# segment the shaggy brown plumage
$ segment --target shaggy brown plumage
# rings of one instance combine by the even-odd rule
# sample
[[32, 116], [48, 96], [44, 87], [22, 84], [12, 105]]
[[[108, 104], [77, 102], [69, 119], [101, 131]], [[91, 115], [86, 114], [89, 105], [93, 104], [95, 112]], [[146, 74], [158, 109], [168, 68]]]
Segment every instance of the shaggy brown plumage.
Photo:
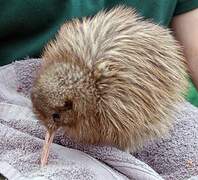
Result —
[[186, 89], [185, 68], [186, 70], [185, 62], [178, 44], [171, 35], [170, 31], [155, 24], [144, 20], [135, 13], [133, 9], [120, 6], [107, 11], [102, 11], [92, 18], [75, 19], [64, 24], [58, 33], [55, 40], [51, 42], [47, 45], [43, 54], [43, 64], [41, 69], [34, 84], [31, 97], [34, 109], [39, 118], [45, 125], [50, 133], [61, 127], [65, 128], [65, 133], [78, 141], [83, 143], [112, 145], [124, 150], [128, 149], [132, 152], [143, 145], [145, 141], [165, 134], [171, 125], [171, 116], [175, 104], [182, 100], [182, 93]]

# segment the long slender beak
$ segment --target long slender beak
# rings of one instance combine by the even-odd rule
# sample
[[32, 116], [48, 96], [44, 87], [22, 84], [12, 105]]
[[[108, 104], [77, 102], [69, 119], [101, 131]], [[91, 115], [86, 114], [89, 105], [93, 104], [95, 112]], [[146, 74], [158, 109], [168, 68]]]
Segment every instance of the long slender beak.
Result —
[[53, 141], [55, 134], [56, 130], [48, 130], [46, 133], [44, 143], [42, 152], [41, 157], [41, 167], [45, 166], [47, 164], [48, 160], [49, 153], [50, 147]]

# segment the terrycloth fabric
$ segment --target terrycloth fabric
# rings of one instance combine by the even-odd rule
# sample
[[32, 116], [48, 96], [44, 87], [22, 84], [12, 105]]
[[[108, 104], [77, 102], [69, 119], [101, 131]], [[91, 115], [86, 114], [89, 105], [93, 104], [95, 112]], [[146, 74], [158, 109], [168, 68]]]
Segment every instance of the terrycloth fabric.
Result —
[[136, 158], [137, 158], [145, 162], [149, 165], [166, 179], [185, 179], [193, 175], [198, 175], [198, 108], [195, 107], [188, 103], [186, 103], [182, 106], [180, 106], [180, 113], [177, 114], [177, 116], [174, 128], [168, 138], [164, 138], [157, 142], [158, 143], [153, 143], [144, 147], [144, 149], [136, 154]]
[[[40, 169], [38, 165], [44, 134], [44, 129], [35, 118], [31, 110], [31, 103], [29, 95], [32, 84], [32, 79], [34, 79], [35, 71], [39, 66], [41, 60], [28, 60], [13, 63], [0, 69], [0, 159], [0, 172], [11, 179], [29, 178], [38, 179], [112, 179], [163, 179], [160, 177], [167, 179], [185, 179], [198, 175], [198, 109], [194, 107], [187, 102], [179, 107], [180, 111], [176, 116], [176, 122], [170, 136], [159, 141], [146, 146], [142, 152], [138, 152], [135, 156], [146, 162], [159, 173], [161, 177], [149, 167], [144, 163], [140, 161], [133, 156], [110, 147], [102, 147], [81, 145], [74, 142], [70, 139], [62, 136], [60, 132], [56, 137], [50, 153], [49, 164], [47, 167]], [[195, 179], [198, 177], [193, 177]]]
[[56, 136], [50, 152], [48, 167], [40, 168], [39, 163], [45, 130], [44, 128], [35, 117], [31, 109], [31, 102], [29, 98], [30, 91], [36, 70], [39, 66], [40, 60], [25, 60], [27, 61], [16, 62], [10, 65], [0, 68], [0, 151], [0, 174], [2, 174], [9, 179], [15, 180], [38, 179], [46, 180], [47, 179], [66, 179], [70, 180], [74, 179], [83, 180], [88, 179], [105, 180], [103, 179], [114, 180], [139, 179], [158, 180], [162, 179], [154, 170], [144, 163], [140, 161], [130, 154], [117, 150], [119, 149], [108, 147], [100, 147], [77, 144], [67, 137], [64, 137], [60, 131]]

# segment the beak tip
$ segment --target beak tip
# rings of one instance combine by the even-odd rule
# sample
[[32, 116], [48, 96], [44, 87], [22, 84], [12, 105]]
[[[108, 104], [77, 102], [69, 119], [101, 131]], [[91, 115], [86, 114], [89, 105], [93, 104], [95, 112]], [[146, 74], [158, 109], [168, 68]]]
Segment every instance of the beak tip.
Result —
[[40, 166], [43, 167], [47, 164], [49, 153], [50, 145], [52, 144], [55, 133], [55, 131], [53, 132], [46, 131], [48, 132], [46, 133], [44, 143], [42, 152], [41, 157]]

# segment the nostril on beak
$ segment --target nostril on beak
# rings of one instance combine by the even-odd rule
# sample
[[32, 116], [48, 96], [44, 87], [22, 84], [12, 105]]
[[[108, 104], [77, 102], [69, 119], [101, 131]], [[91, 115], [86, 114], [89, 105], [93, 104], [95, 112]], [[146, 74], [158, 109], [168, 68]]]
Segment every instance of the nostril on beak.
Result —
[[52, 114], [52, 119], [53, 117], [54, 122], [58, 122], [60, 119], [60, 114], [55, 112], [55, 113]]

